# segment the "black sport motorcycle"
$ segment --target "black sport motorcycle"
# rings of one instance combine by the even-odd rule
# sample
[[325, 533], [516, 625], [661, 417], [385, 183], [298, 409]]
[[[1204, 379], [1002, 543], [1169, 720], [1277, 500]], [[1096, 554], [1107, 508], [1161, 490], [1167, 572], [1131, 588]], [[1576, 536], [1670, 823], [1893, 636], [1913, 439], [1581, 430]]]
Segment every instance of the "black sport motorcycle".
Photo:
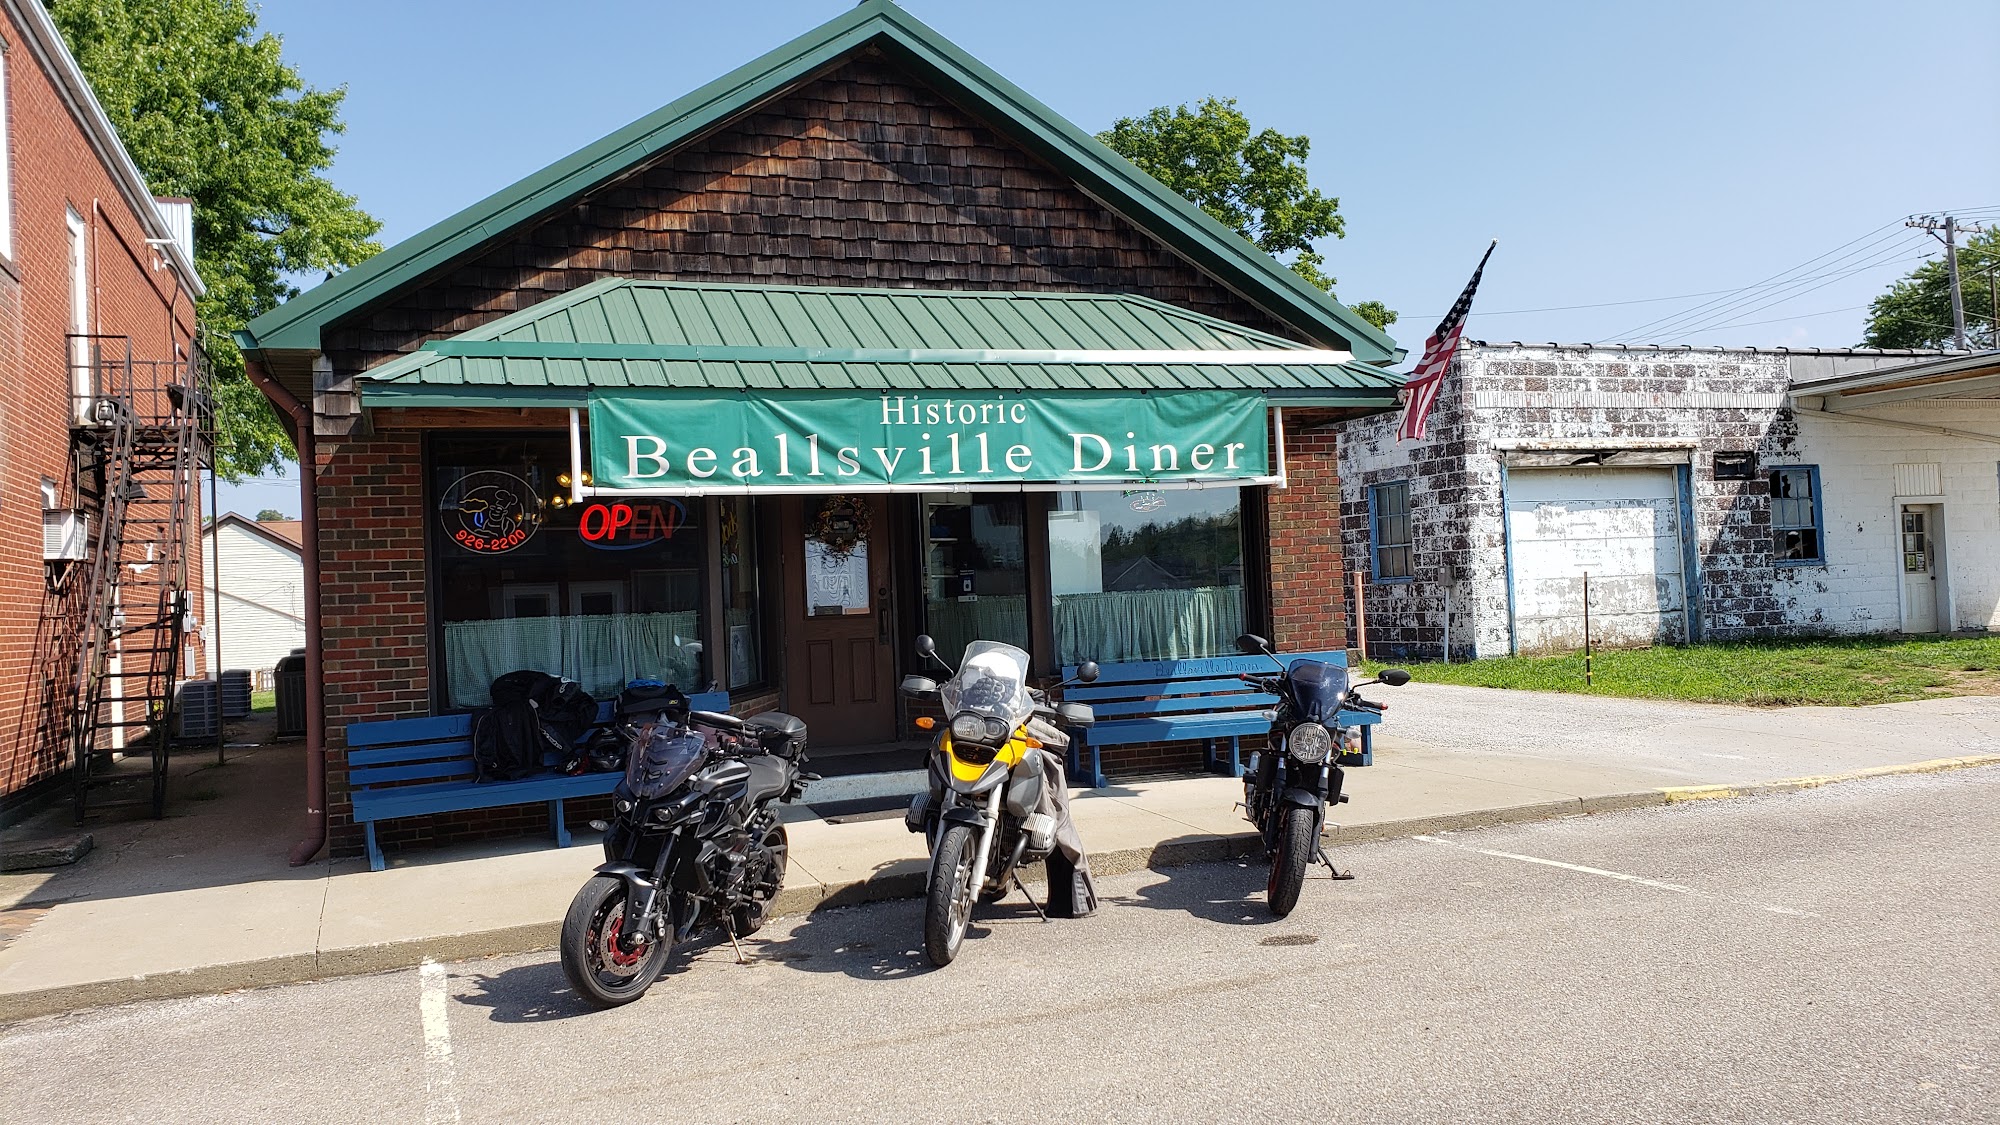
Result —
[[1361, 698], [1357, 689], [1377, 683], [1400, 687], [1411, 679], [1407, 670], [1388, 668], [1377, 679], [1351, 684], [1348, 668], [1311, 659], [1295, 659], [1288, 668], [1278, 661], [1267, 639], [1246, 633], [1236, 641], [1241, 652], [1269, 656], [1281, 669], [1270, 675], [1244, 674], [1238, 677], [1278, 697], [1266, 749], [1252, 754], [1244, 776], [1246, 817], [1259, 829], [1270, 865], [1266, 903], [1273, 914], [1283, 918], [1296, 906], [1307, 868], [1315, 861], [1324, 863], [1336, 880], [1352, 877], [1339, 873], [1319, 843], [1328, 805], [1347, 802], [1339, 758], [1350, 746], [1358, 750], [1359, 728], [1338, 725], [1341, 710], [1382, 712], [1386, 707]]
[[788, 854], [787, 834], [774, 806], [779, 801], [795, 801], [817, 775], [805, 772], [806, 725], [793, 715], [771, 712], [744, 719], [721, 713], [689, 710], [683, 700], [640, 722], [620, 724], [628, 743], [624, 776], [614, 791], [614, 820], [592, 824], [604, 832], [605, 862], [575, 896], [564, 921], [560, 942], [561, 964], [570, 983], [589, 1003], [606, 1008], [636, 1001], [658, 979], [673, 946], [707, 925], [721, 925], [733, 941], [761, 928], [784, 881]]

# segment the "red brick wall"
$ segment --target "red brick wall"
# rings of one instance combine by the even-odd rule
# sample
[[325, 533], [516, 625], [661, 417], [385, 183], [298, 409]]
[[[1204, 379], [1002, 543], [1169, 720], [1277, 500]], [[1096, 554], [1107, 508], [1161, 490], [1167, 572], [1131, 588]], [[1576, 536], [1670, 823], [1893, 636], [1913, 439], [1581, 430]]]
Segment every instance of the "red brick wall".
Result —
[[344, 730], [349, 723], [429, 715], [428, 634], [421, 435], [412, 431], [386, 431], [370, 437], [319, 446], [317, 473], [320, 537], [324, 699], [328, 756], [329, 828], [336, 854], [352, 854], [361, 844], [347, 795]]
[[1347, 648], [1347, 574], [1343, 560], [1340, 527], [1340, 488], [1335, 431], [1313, 415], [1287, 412], [1285, 450], [1288, 488], [1268, 490], [1270, 600], [1274, 632], [1272, 640], [1280, 652], [1341, 650]]
[[[12, 257], [0, 256], [0, 373], [8, 381], [0, 400], [0, 595], [17, 609], [0, 635], [0, 801], [56, 774], [68, 764], [59, 721], [69, 690], [76, 630], [73, 599], [50, 589], [50, 571], [41, 558], [41, 479], [58, 481], [64, 502], [75, 501], [69, 445], [70, 383], [65, 339], [70, 320], [68, 207], [87, 220], [91, 332], [130, 338], [135, 359], [171, 360], [174, 343], [190, 340], [194, 325], [190, 299], [175, 295], [172, 272], [155, 268], [144, 228], [62, 101], [53, 80], [39, 69], [27, 32], [0, 14], [0, 33], [7, 38], [6, 129], [11, 185]], [[200, 574], [197, 549], [191, 551], [196, 579]]]

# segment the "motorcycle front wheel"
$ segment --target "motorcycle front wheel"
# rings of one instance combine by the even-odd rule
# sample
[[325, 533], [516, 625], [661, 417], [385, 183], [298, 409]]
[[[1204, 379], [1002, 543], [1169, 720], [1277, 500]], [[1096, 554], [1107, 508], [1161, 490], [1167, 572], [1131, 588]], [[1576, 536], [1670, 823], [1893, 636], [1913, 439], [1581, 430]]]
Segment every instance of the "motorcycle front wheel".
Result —
[[599, 874], [588, 881], [577, 893], [564, 920], [560, 942], [560, 959], [570, 985], [588, 1002], [603, 1009], [635, 1001], [646, 992], [662, 972], [670, 949], [671, 938], [653, 940], [627, 951], [620, 943], [627, 894], [624, 880]]
[[1286, 917], [1297, 905], [1306, 871], [1312, 862], [1316, 848], [1314, 812], [1310, 809], [1294, 806], [1287, 806], [1278, 812], [1281, 818], [1276, 849], [1272, 853], [1267, 884], [1267, 905], [1274, 916]]
[[977, 840], [971, 825], [950, 825], [940, 837], [934, 856], [926, 901], [925, 922], [925, 947], [928, 958], [935, 967], [945, 967], [956, 957], [969, 925], [979, 874], [975, 869]]

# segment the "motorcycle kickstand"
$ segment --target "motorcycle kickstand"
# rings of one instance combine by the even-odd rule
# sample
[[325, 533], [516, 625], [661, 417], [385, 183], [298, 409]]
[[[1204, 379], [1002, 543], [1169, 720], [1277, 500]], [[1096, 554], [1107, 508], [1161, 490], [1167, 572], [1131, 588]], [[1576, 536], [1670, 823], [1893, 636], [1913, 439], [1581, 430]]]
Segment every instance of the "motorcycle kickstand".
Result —
[[1019, 875], [1016, 871], [1012, 876], [1014, 884], [1028, 900], [1036, 912], [1040, 920], [1045, 923], [1049, 920], [1043, 908], [1033, 897], [1021, 880]]
[[1345, 874], [1338, 871], [1333, 862], [1322, 847], [1316, 849], [1316, 859], [1327, 866], [1332, 879], [1338, 881], [1352, 880], [1356, 877], [1352, 871]]
[[724, 922], [724, 928], [731, 941], [739, 966], [750, 964], [749, 959], [745, 957], [739, 942], [732, 922]]

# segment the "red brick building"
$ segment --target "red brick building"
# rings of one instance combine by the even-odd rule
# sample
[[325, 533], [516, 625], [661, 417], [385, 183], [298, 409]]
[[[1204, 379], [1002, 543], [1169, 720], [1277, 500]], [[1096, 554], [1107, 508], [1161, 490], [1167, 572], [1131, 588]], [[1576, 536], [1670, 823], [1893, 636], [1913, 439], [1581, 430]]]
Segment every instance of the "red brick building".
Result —
[[[162, 626], [163, 574], [184, 589], [199, 586], [199, 563], [191, 547], [200, 512], [173, 467], [201, 464], [200, 448], [162, 450], [157, 442], [185, 421], [192, 437], [206, 424], [196, 383], [194, 300], [201, 290], [190, 261], [191, 222], [186, 201], [155, 202], [38, 0], [0, 0], [0, 369], [7, 381], [0, 414], [0, 592], [15, 608], [0, 631], [0, 813], [65, 783], [81, 746], [120, 751], [147, 733], [148, 697], [173, 690], [169, 680], [200, 674], [199, 654], [183, 634], [198, 622], [169, 612]], [[135, 528], [163, 512], [170, 521]]]
[[[1166, 659], [1231, 653], [1238, 631], [1268, 631], [1289, 651], [1343, 649], [1347, 639], [1332, 421], [1393, 406], [1395, 342], [890, 3], [872, 0], [261, 317], [239, 336], [256, 378], [310, 439], [307, 553], [315, 556], [319, 701], [331, 837], [338, 853], [359, 844], [345, 807], [342, 729], [351, 722], [462, 711], [481, 704], [493, 676], [523, 666], [563, 673], [602, 697], [633, 675], [728, 691], [737, 709], [779, 707], [808, 721], [816, 748], [892, 745], [908, 728], [892, 685], [914, 668], [913, 637], [927, 631], [949, 652], [976, 636], [1020, 644], [1046, 675], [1077, 661]], [[390, 827], [389, 842], [538, 827], [547, 810], [535, 807]], [[1199, 759], [1186, 746], [1123, 748], [1112, 767]]]

